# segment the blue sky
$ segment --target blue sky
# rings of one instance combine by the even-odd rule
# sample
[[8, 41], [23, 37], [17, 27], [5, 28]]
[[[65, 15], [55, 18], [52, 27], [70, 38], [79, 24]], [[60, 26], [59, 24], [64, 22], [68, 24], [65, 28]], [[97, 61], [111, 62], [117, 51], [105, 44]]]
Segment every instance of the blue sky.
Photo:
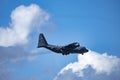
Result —
[[[0, 46], [0, 55], [4, 57], [0, 59], [1, 63], [0, 65], [2, 71], [2, 67], [6, 69], [2, 72], [8, 71], [8, 73], [0, 73], [0, 76], [5, 74], [6, 78], [6, 79], [1, 78], [1, 80], [7, 80], [7, 77], [11, 78], [11, 80], [52, 80], [63, 67], [72, 62], [78, 61], [80, 60], [77, 60], [78, 55], [72, 55], [64, 56], [56, 54], [48, 50], [44, 49], [40, 51], [36, 48], [37, 46], [39, 33], [43, 32], [45, 35], [48, 42], [49, 43], [59, 45], [65, 45], [72, 42], [78, 42], [83, 46], [84, 46], [93, 51], [95, 51], [100, 54], [105, 53], [109, 55], [115, 55], [116, 57], [120, 57], [120, 35], [119, 37], [120, 31], [120, 1], [118, 0], [99, 0], [101, 1], [93, 0], [62, 0], [58, 1], [54, 0], [43, 0], [45, 1], [39, 0], [1, 0], [0, 3], [0, 30], [2, 35], [0, 35], [1, 39], [0, 40], [1, 41]], [[41, 16], [34, 17], [36, 21], [31, 22], [31, 24], [37, 26], [29, 30], [29, 26], [25, 28], [25, 30], [23, 30], [23, 34], [25, 32], [24, 38], [16, 36], [15, 34], [11, 32], [13, 28], [11, 27], [16, 26], [13, 30], [17, 31], [18, 30], [17, 26], [21, 26], [21, 25], [26, 26], [24, 22], [25, 18], [27, 18], [27, 16], [23, 16], [20, 20], [23, 19], [23, 21], [23, 22], [19, 23], [19, 17], [17, 20], [14, 15], [19, 13], [23, 14], [21, 9], [25, 8], [30, 6], [31, 4], [38, 5], [32, 7], [36, 9], [35, 13], [37, 16], [37, 9], [39, 13], [38, 6], [42, 11], [40, 12]], [[27, 60], [26, 57], [27, 56], [33, 52], [36, 51], [38, 52], [35, 55], [32, 60]], [[40, 22], [38, 21], [43, 21], [44, 19], [44, 24], [36, 24]], [[9, 40], [10, 39], [14, 39], [12, 37], [15, 37], [16, 42]], [[15, 24], [14, 25], [14, 20], [18, 21], [19, 24]], [[21, 5], [25, 6], [20, 9], [17, 8], [21, 6]], [[5, 46], [7, 41], [8, 41], [9, 45]], [[12, 36], [8, 36], [10, 31]], [[45, 16], [49, 17], [46, 20]], [[33, 14], [31, 13], [30, 15], [34, 15], [34, 12]], [[28, 17], [29, 20], [33, 18], [30, 18]], [[9, 28], [8, 32], [7, 28]], [[6, 33], [3, 31], [7, 31]], [[22, 24], [21, 23], [24, 23], [24, 25]], [[8, 39], [7, 38], [4, 37], [8, 37]], [[3, 34], [5, 33], [6, 35]], [[5, 40], [6, 42], [3, 41]], [[16, 61], [13, 60], [15, 59]]]

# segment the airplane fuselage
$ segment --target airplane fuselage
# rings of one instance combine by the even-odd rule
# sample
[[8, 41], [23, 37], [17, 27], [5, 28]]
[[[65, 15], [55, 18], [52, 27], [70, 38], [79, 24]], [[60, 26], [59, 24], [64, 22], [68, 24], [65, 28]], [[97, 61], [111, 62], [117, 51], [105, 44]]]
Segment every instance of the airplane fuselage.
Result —
[[54, 52], [59, 53], [63, 53], [61, 54], [66, 55], [70, 53], [77, 53], [82, 54], [86, 52], [88, 52], [88, 50], [84, 47], [80, 47], [80, 46], [70, 50], [63, 49], [64, 46], [57, 46], [48, 44], [48, 45], [44, 47]]
[[48, 44], [48, 45], [44, 47], [52, 51], [57, 53], [61, 53], [62, 52], [61, 49], [62, 47], [61, 46], [57, 46]]

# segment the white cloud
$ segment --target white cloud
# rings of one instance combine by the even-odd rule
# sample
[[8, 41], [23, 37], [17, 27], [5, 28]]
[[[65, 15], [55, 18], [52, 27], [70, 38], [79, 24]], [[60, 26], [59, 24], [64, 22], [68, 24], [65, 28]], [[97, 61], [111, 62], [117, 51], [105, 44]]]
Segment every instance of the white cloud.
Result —
[[87, 79], [92, 80], [119, 80], [120, 78], [119, 76], [120, 72], [120, 58], [118, 58], [115, 56], [110, 56], [105, 53], [104, 54], [100, 54], [96, 52], [90, 51], [84, 55], [78, 55], [78, 62], [71, 63], [69, 64], [61, 70], [58, 74], [54, 79], [55, 80], [89, 80]]
[[[39, 37], [35, 34], [38, 34], [39, 28], [40, 30], [42, 25], [43, 26], [49, 19], [50, 15], [39, 7], [39, 6], [35, 4], [30, 4], [32, 5], [26, 6], [22, 5], [18, 7], [14, 10], [12, 11], [11, 16], [11, 21], [9, 25], [5, 27], [1, 27], [0, 25], [0, 80], [10, 80], [14, 77], [11, 74], [13, 70], [12, 69], [12, 68], [8, 66], [9, 63], [13, 65], [14, 64], [18, 64], [22, 62], [23, 64], [26, 60], [29, 61], [35, 59], [39, 54], [36, 53], [38, 52], [30, 52], [31, 48], [30, 43], [33, 47], [34, 42], [33, 44], [34, 39], [31, 40], [31, 39], [34, 35], [35, 40], [37, 40], [35, 36]], [[27, 80], [25, 79], [32, 80], [38, 80], [38, 78], [36, 77], [31, 76], [30, 78], [20, 78], [20, 80]], [[22, 45], [24, 44], [28, 43], [26, 42], [31, 42], [27, 45]], [[21, 45], [23, 46], [18, 46]], [[30, 50], [27, 50], [28, 49]]]
[[24, 44], [28, 42], [28, 37], [30, 33], [35, 27], [39, 27], [43, 24], [49, 19], [49, 14], [42, 10], [39, 6], [35, 4], [31, 4], [30, 6], [26, 6], [22, 5], [18, 7], [12, 12], [11, 17], [11, 21], [10, 25], [6, 28], [2, 27], [0, 27], [0, 46], [8, 47], [9, 46], [13, 46], [19, 44]]

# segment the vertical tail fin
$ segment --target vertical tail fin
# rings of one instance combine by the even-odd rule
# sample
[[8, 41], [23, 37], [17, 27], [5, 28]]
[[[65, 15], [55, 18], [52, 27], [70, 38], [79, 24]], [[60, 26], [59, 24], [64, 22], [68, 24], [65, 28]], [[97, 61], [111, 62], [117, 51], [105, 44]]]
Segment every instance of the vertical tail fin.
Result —
[[47, 44], [48, 46], [48, 44], [43, 34], [44, 33], [40, 33], [39, 37], [38, 48], [43, 47], [45, 47]]

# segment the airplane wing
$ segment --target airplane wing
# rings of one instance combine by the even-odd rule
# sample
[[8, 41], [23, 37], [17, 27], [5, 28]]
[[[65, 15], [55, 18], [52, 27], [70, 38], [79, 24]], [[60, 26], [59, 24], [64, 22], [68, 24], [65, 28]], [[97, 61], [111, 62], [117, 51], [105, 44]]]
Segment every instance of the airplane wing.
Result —
[[75, 49], [75, 48], [80, 46], [79, 43], [75, 42], [76, 43], [72, 43], [68, 45], [62, 47], [62, 50], [67, 51], [71, 51], [69, 50]]

